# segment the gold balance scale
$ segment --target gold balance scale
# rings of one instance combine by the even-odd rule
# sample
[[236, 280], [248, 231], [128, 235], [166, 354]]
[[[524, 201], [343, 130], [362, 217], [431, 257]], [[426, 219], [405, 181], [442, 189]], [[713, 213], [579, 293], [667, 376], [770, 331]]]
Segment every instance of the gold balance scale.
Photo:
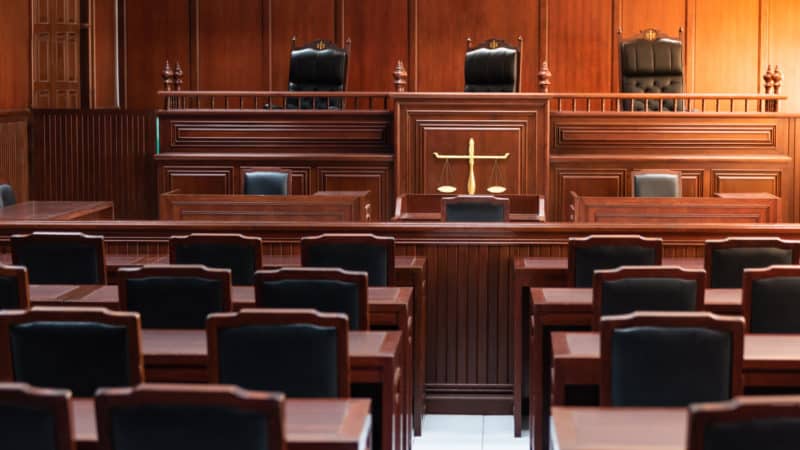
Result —
[[469, 195], [475, 195], [476, 191], [476, 179], [474, 167], [476, 160], [490, 160], [494, 161], [492, 172], [490, 178], [490, 184], [486, 191], [492, 194], [503, 194], [507, 189], [503, 184], [499, 166], [499, 161], [508, 159], [510, 155], [508, 152], [503, 155], [475, 155], [475, 142], [473, 138], [469, 138], [468, 155], [443, 155], [436, 152], [432, 153], [437, 160], [444, 160], [440, 183], [436, 190], [442, 193], [449, 194], [457, 192], [457, 187], [452, 184], [449, 160], [468, 160], [469, 166], [469, 177], [467, 183], [467, 191]]

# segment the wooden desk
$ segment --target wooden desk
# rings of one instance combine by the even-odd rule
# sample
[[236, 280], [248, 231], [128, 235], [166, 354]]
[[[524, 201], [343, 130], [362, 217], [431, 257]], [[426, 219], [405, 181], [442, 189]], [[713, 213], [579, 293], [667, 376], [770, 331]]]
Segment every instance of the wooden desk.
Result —
[[[349, 344], [351, 379], [354, 394], [362, 392], [374, 393], [372, 411], [376, 413], [376, 426], [373, 430], [374, 448], [384, 450], [410, 450], [410, 441], [402, 435], [407, 431], [403, 425], [404, 409], [404, 385], [402, 367], [402, 333], [398, 331], [350, 331]], [[144, 329], [142, 333], [142, 349], [145, 367], [145, 379], [150, 382], [204, 383], [208, 381], [207, 366], [207, 340], [205, 330], [162, 330]]]
[[682, 408], [559, 407], [554, 407], [550, 423], [552, 450], [685, 450], [688, 437], [688, 408]]
[[[441, 221], [441, 200], [446, 197], [452, 197], [458, 194], [402, 194], [397, 199], [393, 221]], [[545, 222], [544, 196], [516, 194], [508, 195], [500, 194], [496, 197], [508, 198], [510, 203], [509, 221]]]
[[71, 201], [30, 201], [0, 208], [0, 221], [17, 221], [21, 220], [34, 221], [54, 220], [59, 221], [84, 220], [99, 220], [114, 219], [113, 203], [107, 201], [93, 202]]
[[[370, 412], [370, 401], [366, 399], [303, 399], [291, 398], [286, 400], [284, 410], [286, 450], [324, 450], [332, 448], [347, 450], [367, 450], [370, 446], [370, 434], [372, 426]], [[70, 403], [73, 417], [72, 436], [77, 445], [77, 450], [96, 450], [98, 446], [98, 438], [94, 398], [73, 398]]]

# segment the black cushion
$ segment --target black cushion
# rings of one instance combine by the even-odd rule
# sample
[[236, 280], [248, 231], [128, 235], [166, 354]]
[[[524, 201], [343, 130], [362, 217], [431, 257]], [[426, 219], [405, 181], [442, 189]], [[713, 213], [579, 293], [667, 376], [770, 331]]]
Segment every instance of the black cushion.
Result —
[[284, 172], [259, 171], [257, 172], [245, 172], [244, 194], [255, 195], [288, 195], [289, 174]]
[[515, 92], [516, 86], [518, 59], [518, 53], [515, 49], [499, 47], [494, 49], [482, 48], [474, 49], [467, 52], [465, 62], [465, 92]]
[[18, 259], [15, 264], [27, 266], [30, 284], [99, 284], [103, 283], [101, 275], [104, 268], [99, 268], [97, 251], [94, 244], [88, 245], [77, 242], [67, 243], [52, 243], [15, 241], [14, 245]]
[[290, 58], [289, 91], [343, 91], [346, 78], [347, 60], [347, 53], [341, 49], [329, 47], [321, 50], [306, 48], [292, 50]]
[[698, 287], [696, 281], [674, 278], [644, 278], [628, 278], [603, 282], [602, 290], [603, 295], [602, 308], [602, 315], [610, 315], [625, 314], [637, 311], [690, 311], [696, 309], [696, 297]]
[[446, 204], [446, 220], [449, 222], [504, 222], [506, 219], [505, 208], [503, 205], [492, 203], [480, 203], [472, 202], [470, 203], [454, 203]]
[[0, 276], [0, 310], [5, 309], [19, 309], [19, 297], [18, 282], [16, 278], [12, 277], [6, 277]]
[[574, 263], [575, 277], [575, 287], [591, 287], [594, 270], [615, 268], [626, 265], [655, 265], [659, 263], [656, 259], [656, 253], [655, 249], [647, 247], [627, 245], [600, 245], [588, 247], [576, 247]]
[[10, 185], [6, 184], [0, 184], [0, 207], [11, 206], [16, 204], [16, 199], [15, 194], [13, 189]]
[[236, 384], [246, 389], [257, 390], [280, 391], [291, 397], [338, 397], [337, 335], [335, 328], [303, 324], [290, 325], [253, 325], [219, 330], [218, 342], [220, 383], [225, 384]]
[[256, 306], [268, 308], [306, 308], [315, 309], [322, 312], [339, 312], [347, 314], [349, 318], [350, 330], [358, 330], [360, 313], [359, 302], [359, 292], [358, 285], [354, 283], [336, 280], [315, 280], [299, 279], [297, 280], [276, 280], [262, 283], [257, 289], [261, 289], [263, 302]]
[[261, 268], [256, 266], [256, 257], [251, 247], [244, 245], [212, 244], [177, 244], [175, 248], [175, 264], [199, 264], [214, 268], [226, 268], [231, 270], [232, 276], [232, 284], [237, 285], [252, 285], [254, 272]]
[[793, 264], [792, 257], [792, 250], [770, 247], [744, 247], [740, 248], [725, 248], [712, 250], [711, 259], [711, 288], [742, 288], [742, 276], [744, 268], [760, 268], [780, 264]]
[[309, 267], [336, 267], [354, 271], [367, 271], [370, 286], [388, 286], [388, 257], [385, 247], [374, 245], [334, 243], [326, 244], [316, 243], [309, 247], [302, 265]]
[[197, 277], [174, 277], [153, 277], [130, 279], [126, 281], [127, 297], [127, 310], [140, 312], [142, 328], [191, 329], [205, 329], [207, 315], [214, 312], [219, 312], [223, 310], [223, 287], [221, 282], [217, 280]]
[[750, 333], [800, 333], [800, 277], [772, 277], [754, 280], [752, 284], [752, 297], [750, 325]]
[[115, 326], [91, 322], [52, 322], [43, 321], [21, 324], [12, 326], [10, 330], [14, 380], [38, 386], [70, 389], [74, 395], [84, 397], [93, 396], [97, 387], [130, 386], [127, 329], [122, 326]]
[[56, 450], [57, 442], [54, 417], [50, 413], [16, 405], [4, 405], [0, 400], [0, 448], [7, 450]]
[[[668, 39], [660, 39], [652, 41], [641, 39], [621, 43], [622, 92], [629, 93], [680, 93], [684, 92], [682, 61], [682, 45], [680, 41]], [[685, 110], [681, 101], [677, 104], [672, 100], [665, 100], [663, 104], [663, 109], [669, 111], [675, 110], [680, 111]], [[651, 111], [659, 111], [659, 101], [650, 100], [646, 108]], [[645, 109], [643, 100], [636, 100], [634, 104], [634, 110], [640, 111]], [[625, 101], [622, 109], [631, 110], [630, 101]]]
[[711, 424], [706, 428], [703, 446], [704, 450], [796, 450], [800, 441], [800, 418], [794, 417], [776, 417], [773, 418]]
[[680, 197], [679, 176], [672, 174], [664, 174], [652, 173], [650, 174], [639, 174], [634, 176], [634, 196], [639, 197]]
[[112, 447], [116, 450], [173, 450], [178, 448], [197, 450], [259, 450], [268, 449], [268, 435], [267, 422], [262, 415], [220, 406], [165, 406], [116, 407], [111, 411]]
[[686, 406], [690, 403], [720, 401], [730, 398], [731, 380], [731, 337], [729, 333], [702, 328], [686, 327], [632, 327], [615, 330], [612, 339], [611, 370], [611, 387], [612, 405], [617, 406]]

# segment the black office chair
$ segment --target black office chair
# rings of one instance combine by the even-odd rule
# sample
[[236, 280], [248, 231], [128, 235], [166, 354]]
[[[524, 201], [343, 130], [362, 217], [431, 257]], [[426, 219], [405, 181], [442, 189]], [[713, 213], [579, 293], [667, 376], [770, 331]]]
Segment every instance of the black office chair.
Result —
[[442, 221], [449, 222], [509, 222], [509, 216], [510, 202], [508, 198], [500, 198], [492, 196], [457, 196], [443, 198], [441, 204], [441, 213]]
[[761, 268], [773, 265], [786, 265], [797, 264], [800, 259], [800, 241], [792, 241], [775, 238], [730, 238], [721, 240], [710, 240], [705, 242], [705, 269], [708, 275], [708, 287], [715, 288], [741, 288], [743, 271], [747, 268]]
[[[345, 91], [347, 86], [348, 68], [348, 61], [351, 48], [351, 40], [347, 39], [345, 48], [341, 48], [329, 41], [317, 39], [301, 47], [296, 47], [296, 38], [293, 36], [290, 58], [289, 80], [288, 91], [292, 92], [337, 91]], [[300, 98], [286, 98], [286, 109], [316, 109], [320, 110], [333, 109], [341, 109], [343, 105], [340, 98], [318, 97], [304, 97]]]
[[209, 316], [207, 325], [210, 383], [234, 384], [249, 389], [285, 392], [288, 397], [350, 397], [350, 382], [348, 340], [348, 318], [343, 314], [320, 313], [312, 310], [254, 310], [231, 313], [216, 313]]
[[742, 301], [743, 313], [750, 333], [760, 333], [781, 334], [800, 333], [800, 266], [787, 266], [776, 265], [765, 268], [752, 269], [744, 269], [742, 284]]
[[490, 39], [474, 47], [470, 38], [467, 39], [467, 49], [465, 57], [465, 92], [519, 92], [521, 88], [521, 73], [523, 40], [521, 35], [518, 39], [518, 49], [509, 45], [502, 39]]
[[15, 193], [11, 185], [7, 184], [0, 184], [0, 207], [4, 207], [11, 206], [16, 204], [16, 198]]
[[364, 272], [354, 272], [331, 268], [281, 268], [283, 269], [256, 272], [254, 281], [256, 306], [260, 308], [307, 308], [330, 313], [345, 313], [348, 317], [351, 330], [369, 330], [368, 297], [368, 275]]
[[30, 284], [106, 284], [105, 250], [102, 236], [91, 236], [80, 233], [59, 233], [35, 232], [32, 234], [11, 236], [11, 250], [13, 264], [27, 267]]
[[305, 237], [301, 239], [301, 265], [305, 267], [331, 267], [354, 271], [361, 271], [369, 273], [369, 286], [394, 286], [395, 269], [394, 252], [395, 239], [391, 237], [380, 237], [370, 234], [324, 234], [313, 237]]
[[7, 309], [26, 309], [30, 308], [30, 301], [28, 276], [26, 267], [16, 266], [11, 266], [0, 264], [0, 310]]
[[569, 238], [568, 243], [568, 269], [567, 280], [568, 286], [577, 287], [592, 287], [593, 274], [595, 270], [604, 269], [611, 269], [622, 266], [644, 266], [660, 265], [662, 260], [662, 251], [663, 241], [658, 238], [646, 238], [636, 235], [593, 235], [583, 238]]
[[196, 450], [285, 450], [283, 407], [285, 397], [282, 393], [249, 391], [233, 386], [188, 385], [180, 384], [144, 384], [131, 388], [105, 388], [99, 390], [95, 399], [99, 448], [105, 450], [125, 450], [136, 449], [159, 450], [189, 449]]
[[70, 408], [71, 393], [66, 390], [46, 389], [34, 388], [24, 383], [0, 383], [0, 443], [5, 450], [74, 450], [75, 446], [72, 440], [72, 416]]
[[230, 269], [232, 273], [232, 284], [237, 285], [253, 285], [253, 274], [262, 267], [262, 243], [260, 238], [246, 236], [239, 234], [215, 234], [193, 233], [187, 236], [174, 236], [169, 239], [170, 253], [170, 264], [179, 264], [202, 265], [213, 268], [221, 268]]
[[216, 312], [232, 311], [231, 292], [231, 272], [227, 269], [212, 269], [197, 265], [168, 265], [164, 266], [147, 266], [139, 268], [123, 268], [118, 271], [118, 283], [120, 310], [133, 311], [140, 313], [143, 328], [178, 329], [205, 329], [207, 315]]
[[291, 171], [285, 169], [264, 167], [250, 168], [241, 170], [242, 184], [242, 193], [246, 195], [287, 195], [291, 194]]
[[637, 171], [632, 173], [632, 193], [634, 197], [681, 197], [681, 185], [680, 172], [668, 171]]
[[[620, 56], [621, 82], [620, 91], [624, 93], [680, 93], [684, 91], [682, 42], [678, 39], [670, 38], [653, 29], [649, 29], [632, 38], [620, 41]], [[684, 111], [683, 102], [667, 99], [662, 102], [655, 100], [648, 100], [646, 105], [644, 100], [624, 100], [622, 109], [626, 111]]]

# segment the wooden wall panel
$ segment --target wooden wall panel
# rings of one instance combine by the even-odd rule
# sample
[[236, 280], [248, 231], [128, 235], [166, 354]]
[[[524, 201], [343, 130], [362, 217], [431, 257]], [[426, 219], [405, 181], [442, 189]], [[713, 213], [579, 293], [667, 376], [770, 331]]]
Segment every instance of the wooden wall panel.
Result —
[[12, 110], [28, 108], [30, 104], [30, 60], [30, 22], [30, 7], [29, 0], [3, 0], [0, 16], [0, 68], [0, 110]]
[[765, 20], [762, 36], [765, 42], [766, 54], [762, 59], [762, 72], [765, 64], [779, 65], [784, 75], [782, 94], [789, 96], [789, 100], [781, 105], [782, 111], [800, 111], [800, 56], [800, 18], [800, 3], [796, 0], [763, 0], [762, 3], [765, 7], [766, 13], [761, 15]]
[[32, 107], [43, 108], [79, 108], [81, 104], [81, 47], [80, 0], [31, 0], [32, 19], [31, 36], [33, 50], [32, 79]]
[[94, 0], [94, 8], [91, 20], [92, 24], [93, 60], [94, 70], [91, 75], [91, 107], [99, 109], [113, 108], [118, 106], [117, 83], [117, 72], [118, 68], [117, 57], [118, 46], [117, 35], [118, 24], [117, 9], [117, 0]]
[[351, 38], [353, 47], [349, 64], [349, 77], [348, 84], [351, 90], [368, 91], [394, 91], [392, 74], [391, 73], [398, 59], [409, 64], [408, 0], [351, 0], [344, 2], [344, 38]]
[[13, 187], [18, 201], [26, 201], [29, 197], [29, 169], [28, 114], [24, 112], [0, 113], [0, 183], [8, 183]]
[[655, 28], [670, 36], [678, 37], [680, 28], [686, 28], [686, 0], [617, 0], [620, 17], [619, 30], [622, 34], [623, 39], [637, 34], [641, 31], [650, 28]]

